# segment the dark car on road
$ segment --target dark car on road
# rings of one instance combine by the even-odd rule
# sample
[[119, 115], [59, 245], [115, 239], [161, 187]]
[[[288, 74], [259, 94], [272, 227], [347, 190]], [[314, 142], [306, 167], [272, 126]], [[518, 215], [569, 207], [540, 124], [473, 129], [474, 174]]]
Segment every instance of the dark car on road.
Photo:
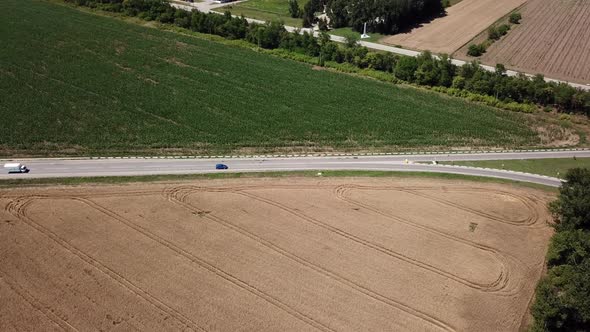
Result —
[[219, 170], [227, 169], [230, 168], [226, 165], [221, 163], [217, 164], [216, 164], [215, 168]]

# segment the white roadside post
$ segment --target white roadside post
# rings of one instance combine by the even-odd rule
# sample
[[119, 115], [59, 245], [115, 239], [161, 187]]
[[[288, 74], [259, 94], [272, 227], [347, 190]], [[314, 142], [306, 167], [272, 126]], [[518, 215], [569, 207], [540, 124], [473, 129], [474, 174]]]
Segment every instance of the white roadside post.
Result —
[[367, 24], [365, 21], [364, 25], [364, 29], [363, 33], [360, 38], [362, 39], [366, 39], [371, 37], [367, 34]]

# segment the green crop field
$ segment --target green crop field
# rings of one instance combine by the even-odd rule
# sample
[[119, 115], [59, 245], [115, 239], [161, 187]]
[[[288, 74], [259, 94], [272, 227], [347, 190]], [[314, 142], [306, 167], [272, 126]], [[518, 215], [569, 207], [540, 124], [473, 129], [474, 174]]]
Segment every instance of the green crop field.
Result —
[[343, 151], [420, 149], [445, 149], [451, 147], [513, 147], [539, 144], [538, 137], [528, 126], [524, 116], [477, 105], [423, 90], [398, 86], [315, 68], [304, 64], [194, 37], [128, 23], [119, 19], [89, 14], [70, 7], [40, 0], [2, 0], [0, 4], [0, 39], [2, 43], [0, 64], [0, 155], [67, 155], [187, 153], [204, 154], [285, 151], [314, 151], [335, 149]]
[[[302, 19], [298, 18], [290, 18], [288, 0], [247, 0], [247, 1], [236, 4], [229, 5], [219, 9], [216, 11], [229, 10], [234, 14], [265, 21], [283, 21], [285, 25], [297, 27], [302, 27]], [[299, 0], [298, 3], [301, 10], [308, 0]]]

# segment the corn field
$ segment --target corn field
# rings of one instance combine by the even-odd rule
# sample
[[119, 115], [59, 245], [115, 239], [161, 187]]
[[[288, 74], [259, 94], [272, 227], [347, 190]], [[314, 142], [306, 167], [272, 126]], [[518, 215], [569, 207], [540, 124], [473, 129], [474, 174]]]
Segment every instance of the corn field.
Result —
[[505, 112], [427, 91], [389, 84], [314, 68], [308, 65], [206, 40], [127, 23], [115, 18], [102, 17], [41, 0], [2, 0], [0, 4], [0, 38], [2, 45], [0, 56], [0, 155], [66, 155], [89, 154], [219, 153], [298, 150], [385, 151], [411, 149], [446, 149], [452, 147], [501, 147], [532, 146], [538, 144], [538, 138], [521, 114]]

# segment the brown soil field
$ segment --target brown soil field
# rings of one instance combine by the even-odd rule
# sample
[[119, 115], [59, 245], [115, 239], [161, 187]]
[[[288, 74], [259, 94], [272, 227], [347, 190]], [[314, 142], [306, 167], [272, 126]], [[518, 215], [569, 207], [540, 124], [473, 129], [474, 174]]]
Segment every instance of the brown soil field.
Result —
[[590, 83], [590, 2], [586, 0], [563, 0], [557, 1], [529, 0], [521, 11], [523, 18], [520, 25], [516, 25], [505, 37], [493, 44], [481, 58], [482, 62], [492, 64], [501, 63], [509, 68], [521, 71], [544, 74], [548, 77], [580, 83]]
[[249, 331], [517, 331], [528, 317], [527, 308], [543, 269], [544, 255], [552, 232], [546, 221], [550, 219], [545, 207], [552, 195], [537, 190], [506, 185], [460, 181], [402, 178], [289, 178], [213, 180], [144, 184], [27, 188], [0, 191], [0, 314], [1, 330], [77, 330], [160, 331], [164, 330]]
[[417, 28], [413, 29], [407, 33], [402, 33], [381, 39], [381, 41], [387, 44], [394, 45], [400, 45], [403, 47], [416, 50], [429, 50], [435, 53], [442, 53], [451, 54], [467, 43], [499, 19], [506, 15], [526, 2], [526, 0], [464, 0], [459, 3], [447, 9], [447, 15], [436, 19]]

